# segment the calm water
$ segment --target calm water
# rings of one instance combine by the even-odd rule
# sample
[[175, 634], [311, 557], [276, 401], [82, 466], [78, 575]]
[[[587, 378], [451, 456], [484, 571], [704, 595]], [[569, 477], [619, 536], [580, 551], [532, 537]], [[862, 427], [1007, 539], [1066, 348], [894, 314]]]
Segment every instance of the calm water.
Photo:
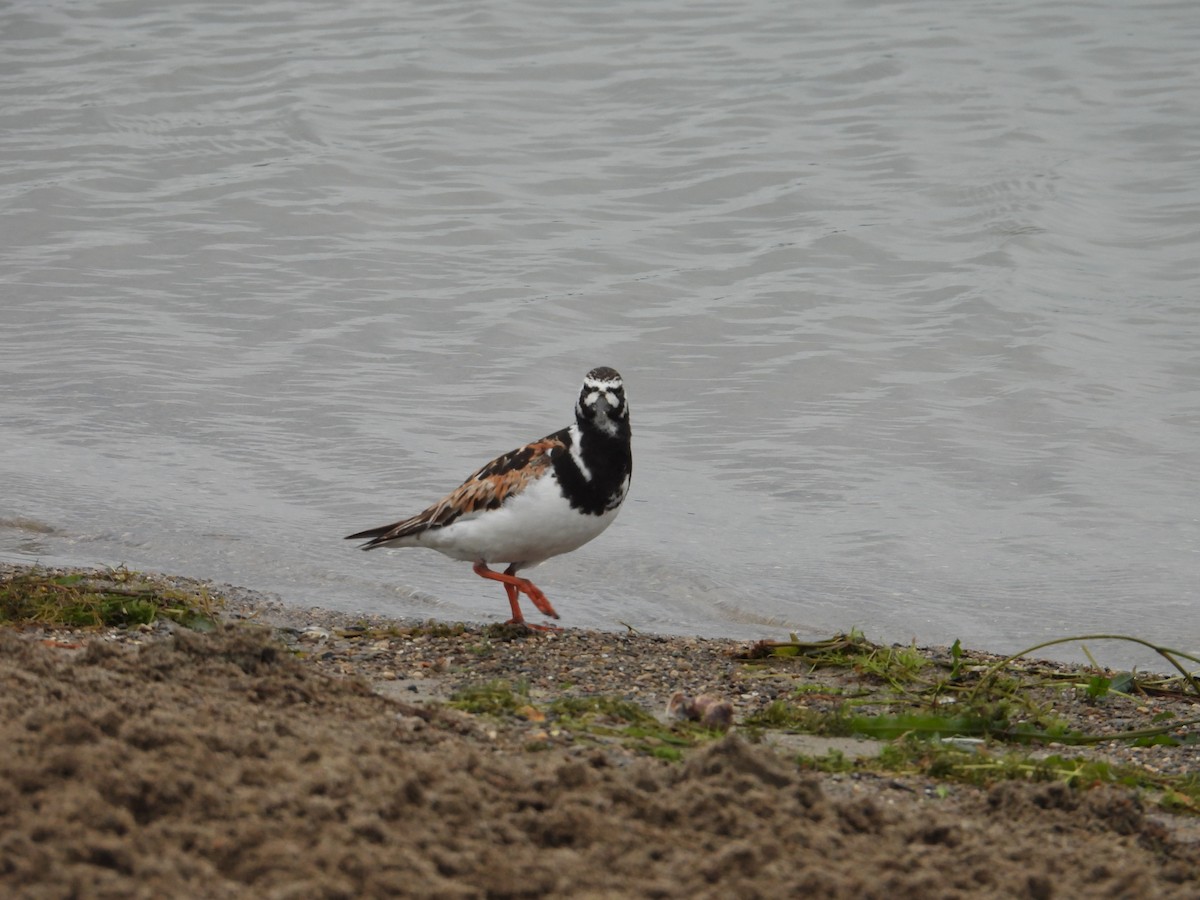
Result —
[[[396, 614], [494, 620], [507, 615], [503, 592], [432, 552], [358, 553], [340, 536], [417, 511], [493, 455], [567, 424], [582, 372], [604, 363], [624, 373], [633, 405], [636, 461], [632, 496], [616, 525], [598, 541], [535, 572], [569, 625], [747, 636], [820, 635], [857, 625], [874, 638], [1018, 649], [1050, 636], [1120, 631], [1200, 652], [1200, 5], [1081, 2], [514, 2], [498, 6], [385, 0], [240, 3], [16, 0], [0, 11], [0, 559], [161, 569], [276, 591], [291, 602]], [[1091, 646], [1107, 662], [1145, 659], [1121, 647]]]

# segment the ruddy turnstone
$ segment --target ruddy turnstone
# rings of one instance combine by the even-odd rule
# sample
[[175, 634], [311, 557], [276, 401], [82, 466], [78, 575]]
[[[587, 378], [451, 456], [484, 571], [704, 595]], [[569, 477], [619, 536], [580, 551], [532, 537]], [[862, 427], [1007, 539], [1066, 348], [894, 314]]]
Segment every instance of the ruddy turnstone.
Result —
[[[513, 612], [509, 624], [526, 624], [518, 602], [518, 594], [523, 592], [544, 615], [559, 618], [542, 591], [516, 572], [536, 566], [551, 557], [574, 550], [601, 534], [612, 522], [628, 492], [632, 467], [630, 422], [622, 378], [613, 368], [597, 367], [586, 374], [575, 409], [575, 424], [503, 455], [480, 468], [443, 499], [418, 514], [402, 521], [349, 535], [346, 539], [368, 539], [361, 549], [383, 547], [428, 547], [455, 559], [473, 562], [475, 574], [503, 583]], [[509, 563], [502, 573], [488, 568], [494, 563]]]

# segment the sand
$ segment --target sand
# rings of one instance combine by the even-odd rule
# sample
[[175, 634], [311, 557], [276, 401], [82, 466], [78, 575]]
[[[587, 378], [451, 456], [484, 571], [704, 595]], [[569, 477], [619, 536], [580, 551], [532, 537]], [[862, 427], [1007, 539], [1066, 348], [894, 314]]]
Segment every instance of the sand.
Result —
[[[1162, 814], [1132, 789], [1007, 781], [986, 789], [882, 775], [818, 774], [798, 766], [792, 754], [739, 727], [668, 760], [592, 733], [572, 733], [538, 711], [555, 695], [623, 692], [656, 713], [673, 690], [725, 692], [738, 719], [755, 703], [726, 643], [628, 634], [507, 635], [478, 627], [381, 632], [379, 619], [345, 635], [343, 618], [240, 598], [234, 623], [207, 634], [169, 626], [122, 633], [0, 629], [0, 895], [8, 897], [216, 898], [525, 897], [1185, 898], [1200, 897], [1200, 847], [1193, 819]], [[443, 702], [460, 685], [503, 677], [520, 682], [531, 706], [495, 715], [462, 712]]]

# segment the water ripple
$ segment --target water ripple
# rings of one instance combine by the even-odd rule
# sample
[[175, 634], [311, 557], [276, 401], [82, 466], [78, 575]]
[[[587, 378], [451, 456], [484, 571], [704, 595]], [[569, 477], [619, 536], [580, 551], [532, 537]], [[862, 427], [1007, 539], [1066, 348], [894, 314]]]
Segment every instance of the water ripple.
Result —
[[[790, 2], [570, 4], [273, 0], [248, 6], [104, 0], [89, 4], [15, 2], [0, 10], [0, 213], [1, 555], [163, 567], [281, 590], [294, 600], [452, 617], [502, 614], [468, 572], [419, 554], [365, 559], [338, 543], [345, 530], [418, 509], [491, 454], [565, 423], [579, 373], [599, 362], [619, 366], [635, 402], [638, 470], [629, 510], [603, 540], [545, 568], [544, 583], [572, 623], [749, 635], [778, 626], [818, 633], [858, 624], [877, 636], [1015, 646], [1083, 624], [1197, 645], [1200, 631], [1181, 629], [1200, 583], [1200, 418], [1198, 197], [1200, 16], [1188, 2], [1126, 8], [1105, 3]], [[49, 522], [35, 542], [3, 521]]]

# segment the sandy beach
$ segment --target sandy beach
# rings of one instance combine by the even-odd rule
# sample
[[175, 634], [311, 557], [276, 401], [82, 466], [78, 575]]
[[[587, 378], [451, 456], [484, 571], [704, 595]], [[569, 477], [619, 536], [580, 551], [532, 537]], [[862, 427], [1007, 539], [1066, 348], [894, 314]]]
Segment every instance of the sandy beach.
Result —
[[[988, 779], [897, 760], [906, 737], [863, 739], [779, 720], [784, 711], [815, 717], [853, 698], [855, 711], [872, 711], [875, 693], [896, 691], [875, 672], [812, 665], [741, 642], [571, 630], [549, 635], [496, 626], [398, 621], [298, 609], [247, 590], [210, 587], [221, 608], [216, 628], [194, 631], [163, 618], [134, 628], [64, 628], [27, 624], [0, 628], [0, 723], [7, 752], [0, 757], [0, 894], [16, 897], [731, 897], [1084, 897], [1193, 898], [1200, 890], [1200, 831], [1189, 794], [1034, 768], [1017, 778], [997, 761], [1010, 751], [1167, 774], [1180, 786], [1197, 775], [1196, 698], [1178, 691], [1155, 696], [1092, 696], [1053, 679], [1054, 663], [1029, 663], [1030, 686], [1075, 733], [1122, 734], [1165, 721], [1180, 723], [1158, 746], [1115, 739], [1072, 745], [961, 740], [957, 748], [997, 774]], [[981, 653], [950, 661], [944, 648], [922, 650], [925, 673], [953, 664], [976, 681], [995, 658]]]

